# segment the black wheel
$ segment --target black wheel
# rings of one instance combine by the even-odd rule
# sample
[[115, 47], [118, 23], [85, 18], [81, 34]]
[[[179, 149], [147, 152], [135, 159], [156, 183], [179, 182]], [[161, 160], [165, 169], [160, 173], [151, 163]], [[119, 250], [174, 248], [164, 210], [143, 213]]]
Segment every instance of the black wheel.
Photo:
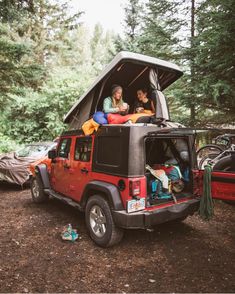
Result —
[[85, 213], [86, 223], [88, 229], [91, 237], [96, 244], [102, 247], [109, 247], [114, 245], [120, 242], [123, 236], [123, 230], [115, 226], [111, 212], [110, 207], [108, 203], [102, 196], [98, 195], [94, 195], [88, 200]]
[[212, 153], [207, 156], [203, 158], [199, 161], [198, 166], [200, 170], [204, 170], [205, 166], [209, 164], [211, 160], [215, 159], [219, 154], [220, 153]]
[[39, 177], [32, 177], [30, 183], [31, 192], [32, 198], [35, 203], [41, 203], [46, 202], [49, 198], [50, 197], [46, 194], [45, 193], [43, 189], [43, 185], [40, 179], [37, 178]]
[[222, 151], [223, 153], [223, 148], [217, 145], [211, 144], [203, 146], [199, 150], [198, 148], [197, 154], [197, 158], [199, 169], [204, 169], [205, 165], [207, 165], [209, 162], [211, 160], [218, 156]]
[[227, 156], [226, 156], [221, 159], [214, 165], [213, 170], [214, 171], [233, 171], [234, 169], [233, 167], [234, 163], [232, 161], [232, 157], [233, 156], [229, 155]]

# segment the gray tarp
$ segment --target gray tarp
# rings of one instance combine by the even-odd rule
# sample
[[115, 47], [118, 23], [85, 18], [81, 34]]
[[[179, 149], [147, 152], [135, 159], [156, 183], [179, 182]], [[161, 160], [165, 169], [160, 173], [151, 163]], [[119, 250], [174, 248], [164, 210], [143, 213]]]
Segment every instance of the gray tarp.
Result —
[[6, 181], [10, 183], [14, 183], [20, 185], [21, 185], [26, 182], [29, 178], [30, 173], [29, 168], [30, 164], [36, 161], [35, 156], [34, 158], [28, 157], [17, 157], [14, 152], [12, 153], [5, 154], [1, 156], [0, 157], [0, 180], [2, 181]]

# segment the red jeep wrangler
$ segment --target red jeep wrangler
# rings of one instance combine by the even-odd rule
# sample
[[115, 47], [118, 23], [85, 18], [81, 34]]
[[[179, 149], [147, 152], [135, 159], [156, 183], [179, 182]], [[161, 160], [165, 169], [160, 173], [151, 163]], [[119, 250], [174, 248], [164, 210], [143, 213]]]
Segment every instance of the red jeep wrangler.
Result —
[[[169, 130], [165, 133], [162, 129], [155, 126], [117, 126], [102, 126], [94, 136], [85, 136], [79, 131], [68, 131], [61, 136], [57, 151], [51, 151], [48, 156], [52, 159], [51, 174], [47, 173], [46, 165], [39, 165], [36, 169], [36, 179], [33, 184], [32, 193], [34, 202], [41, 202], [47, 200], [49, 195], [58, 198], [79, 209], [85, 211], [86, 223], [92, 239], [101, 246], [110, 246], [121, 240], [123, 233], [122, 228], [150, 228], [155, 225], [172, 220], [184, 218], [198, 210], [199, 198], [199, 191], [194, 187], [197, 180], [198, 173], [193, 171], [196, 167], [196, 156], [194, 146], [194, 135], [188, 133], [182, 134], [181, 130]], [[151, 186], [153, 179], [150, 171], [146, 169], [146, 165], [163, 164], [171, 156], [178, 156], [182, 172], [189, 170], [188, 181], [180, 193], [174, 193], [175, 199], [166, 194], [167, 197], [152, 199], [153, 193]], [[190, 157], [186, 160], [180, 159], [180, 152], [176, 149], [177, 141], [183, 141], [187, 144]]]
[[[32, 180], [31, 188], [33, 200], [38, 203], [43, 202], [52, 196], [61, 200], [85, 212], [86, 224], [92, 239], [99, 245], [105, 247], [113, 245], [121, 240], [124, 228], [133, 229], [145, 229], [169, 221], [183, 220], [198, 210], [200, 196], [202, 192], [202, 177], [203, 171], [198, 171], [195, 144], [195, 132], [170, 121], [164, 97], [158, 88], [164, 89], [174, 81], [182, 74], [178, 67], [167, 62], [137, 54], [128, 53], [124, 52], [118, 55], [97, 80], [91, 88], [73, 107], [65, 118], [65, 122], [70, 124], [70, 130], [63, 133], [60, 138], [57, 149], [49, 152], [49, 157], [52, 161], [50, 174], [45, 164], [41, 164], [36, 167], [36, 178]], [[111, 86], [116, 81], [124, 87], [126, 97], [132, 97], [140, 85], [151, 85], [150, 91], [155, 91], [156, 97], [156, 120], [133, 124], [102, 125], [93, 135], [85, 136], [81, 129], [81, 125], [97, 110], [102, 110], [102, 101], [107, 96]], [[219, 172], [213, 172], [213, 196], [235, 194], [235, 173]], [[133, 105], [133, 100], [127, 100], [129, 105]], [[165, 173], [159, 174], [163, 169]]]

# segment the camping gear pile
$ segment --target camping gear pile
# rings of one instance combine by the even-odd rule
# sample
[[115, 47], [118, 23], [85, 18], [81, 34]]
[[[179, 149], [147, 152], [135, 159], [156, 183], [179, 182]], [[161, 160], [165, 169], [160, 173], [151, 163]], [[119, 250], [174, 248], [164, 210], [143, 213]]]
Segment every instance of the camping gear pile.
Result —
[[148, 165], [146, 165], [146, 169], [151, 173], [148, 176], [148, 189], [150, 196], [149, 198], [150, 204], [154, 204], [157, 200], [168, 200], [166, 199], [173, 200], [177, 204], [177, 200], [174, 193], [178, 193], [182, 192], [185, 186], [183, 177], [180, 170], [179, 166], [173, 165], [161, 165], [157, 164], [152, 168]]

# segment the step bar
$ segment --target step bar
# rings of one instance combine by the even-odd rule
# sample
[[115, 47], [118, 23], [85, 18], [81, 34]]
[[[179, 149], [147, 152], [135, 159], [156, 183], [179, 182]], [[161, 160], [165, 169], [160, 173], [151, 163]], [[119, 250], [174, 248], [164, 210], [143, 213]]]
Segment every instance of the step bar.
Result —
[[78, 203], [70, 198], [69, 198], [54, 191], [50, 189], [44, 189], [44, 191], [47, 195], [52, 196], [52, 197], [57, 199], [75, 208], [81, 210], [79, 211], [83, 211], [82, 206]]

